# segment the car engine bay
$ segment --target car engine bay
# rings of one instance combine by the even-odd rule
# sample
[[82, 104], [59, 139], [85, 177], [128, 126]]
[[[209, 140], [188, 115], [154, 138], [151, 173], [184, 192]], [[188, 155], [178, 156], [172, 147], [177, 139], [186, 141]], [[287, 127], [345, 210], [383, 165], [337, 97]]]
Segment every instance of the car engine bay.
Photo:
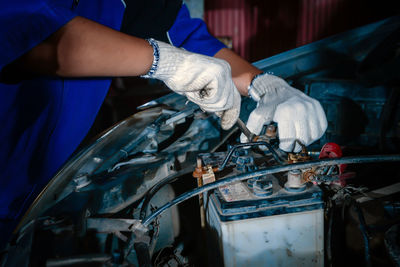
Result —
[[[293, 86], [320, 101], [328, 118], [328, 130], [320, 140], [307, 147], [297, 141], [303, 147], [300, 153], [287, 153], [279, 149], [279, 126], [274, 123], [266, 125], [260, 135], [253, 136], [249, 143], [240, 143], [241, 127], [235, 126], [227, 131], [222, 130], [217, 116], [205, 113], [196, 105], [176, 94], [169, 94], [139, 107], [140, 111], [108, 130], [93, 143], [75, 155], [51, 181], [22, 219], [0, 261], [3, 266], [274, 266], [400, 266], [400, 173], [398, 168], [400, 139], [400, 75], [399, 18], [392, 18], [283, 53], [255, 63], [257, 67], [284, 78]], [[240, 118], [245, 122], [256, 104], [253, 100], [243, 97]]]

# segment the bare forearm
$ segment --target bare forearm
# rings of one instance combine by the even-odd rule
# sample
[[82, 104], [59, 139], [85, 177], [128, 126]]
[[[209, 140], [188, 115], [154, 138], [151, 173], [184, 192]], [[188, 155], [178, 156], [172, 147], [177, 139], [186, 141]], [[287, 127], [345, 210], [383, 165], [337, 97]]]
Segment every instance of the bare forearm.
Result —
[[153, 49], [145, 40], [127, 35], [87, 19], [80, 17], [76, 17], [42, 43], [38, 45], [22, 57], [16, 62], [19, 67], [24, 69], [25, 71], [48, 75], [57, 75], [67, 77], [88, 77], [111, 76], [135, 76], [145, 74], [151, 66], [153, 59]]
[[218, 52], [216, 53], [215, 57], [223, 59], [227, 61], [230, 65], [232, 70], [232, 74], [233, 80], [237, 88], [242, 95], [247, 96], [247, 89], [250, 83], [254, 76], [262, 72], [262, 71], [255, 67], [235, 53], [227, 48], [223, 48]]

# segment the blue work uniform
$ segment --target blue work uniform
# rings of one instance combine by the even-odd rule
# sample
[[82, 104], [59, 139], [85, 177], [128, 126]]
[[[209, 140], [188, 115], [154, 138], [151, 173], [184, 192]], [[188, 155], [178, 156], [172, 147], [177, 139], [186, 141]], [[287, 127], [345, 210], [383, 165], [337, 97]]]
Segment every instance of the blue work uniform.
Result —
[[[69, 158], [88, 132], [107, 93], [111, 82], [110, 78], [69, 79], [56, 77], [37, 77], [11, 84], [0, 81], [0, 249], [9, 237], [18, 219], [31, 203], [35, 197]], [[120, 29], [126, 5], [123, 0], [18, 0], [10, 1], [0, 0], [0, 73], [11, 63], [40, 43], [76, 16], [82, 16], [117, 30]], [[187, 7], [181, 6], [174, 22], [166, 34], [172, 44], [182, 47], [188, 50], [212, 56], [224, 46], [209, 34], [204, 23], [198, 19], [191, 19]]]

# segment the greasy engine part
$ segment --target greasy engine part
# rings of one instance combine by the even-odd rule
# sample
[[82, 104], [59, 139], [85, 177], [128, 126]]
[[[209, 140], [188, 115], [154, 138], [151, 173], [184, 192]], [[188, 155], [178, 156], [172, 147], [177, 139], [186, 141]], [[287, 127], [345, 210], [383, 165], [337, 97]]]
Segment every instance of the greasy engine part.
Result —
[[[207, 191], [213, 188], [219, 188], [219, 191], [225, 201], [242, 201], [246, 199], [253, 199], [249, 196], [252, 192], [255, 196], [255, 199], [262, 197], [269, 199], [273, 192], [272, 188], [274, 187], [276, 192], [278, 184], [272, 187], [271, 178], [267, 181], [261, 177], [267, 177], [259, 174], [257, 179], [252, 178], [248, 176], [249, 168], [255, 170], [254, 162], [256, 161], [249, 154], [248, 150], [244, 149], [241, 150], [236, 150], [235, 153], [230, 153], [234, 155], [229, 166], [236, 166], [232, 173], [226, 178], [215, 182], [214, 185], [209, 184], [201, 188], [196, 189], [181, 196], [162, 207], [152, 215], [159, 213], [160, 215], [164, 208], [177, 204], [184, 200]], [[291, 165], [293, 167], [285, 170], [298, 171], [300, 169], [310, 169], [318, 170], [317, 173], [325, 175], [325, 180], [329, 175], [333, 175], [336, 173], [323, 173], [324, 167], [318, 167], [321, 166], [337, 166], [343, 162], [353, 163], [372, 162], [377, 160], [381, 161], [392, 160], [398, 161], [400, 158], [399, 156], [389, 157], [380, 157], [368, 157], [348, 159], [335, 159], [305, 163], [299, 163]], [[218, 167], [220, 165], [224, 163], [227, 156], [220, 153], [214, 154], [201, 154], [200, 157], [202, 161], [205, 165]], [[292, 185], [288, 185], [283, 189], [291, 193], [300, 193], [304, 191], [306, 187], [299, 183], [293, 187], [293, 182]], [[228, 254], [225, 259], [233, 259], [236, 257], [228, 252], [224, 252]], [[245, 172], [247, 174], [239, 178], [233, 174]], [[150, 221], [152, 216], [150, 216], [144, 220], [145, 226]], [[245, 180], [248, 179], [246, 183], [248, 190], [244, 184], [238, 183], [241, 180]], [[197, 169], [198, 176], [200, 177], [200, 169], [203, 174], [205, 170], [198, 168]], [[318, 236], [323, 236], [322, 230], [319, 228]], [[278, 198], [281, 203], [284, 198], [281, 194]], [[238, 215], [238, 211], [239, 207], [235, 207], [236, 218]], [[321, 253], [321, 247], [319, 247], [317, 255]], [[319, 263], [323, 262], [323, 259], [317, 258]], [[325, 183], [329, 184], [332, 182], [326, 179]], [[310, 261], [315, 261], [316, 259], [311, 256]], [[265, 257], [257, 260], [266, 261]], [[282, 169], [288, 166], [278, 166]], [[278, 172], [281, 170], [276, 170], [275, 172], [271, 172], [271, 174]], [[227, 211], [225, 211], [223, 216], [227, 216]], [[225, 240], [220, 242], [224, 243], [230, 242]], [[212, 186], [213, 187], [205, 189], [205, 187]], [[310, 200], [306, 200], [307, 203], [311, 203]], [[309, 255], [315, 255], [314, 251]], [[257, 180], [250, 183], [249, 181], [251, 180]], [[321, 211], [317, 215], [321, 216]], [[243, 232], [243, 230], [238, 230], [238, 232]], [[268, 206], [263, 205], [264, 209]], [[264, 159], [264, 161], [269, 161], [268, 159]], [[220, 252], [222, 256], [225, 253]], [[293, 253], [294, 258], [298, 260]], [[298, 229], [299, 232], [304, 230]], [[321, 178], [318, 182], [322, 182]], [[273, 258], [269, 257], [269, 261]], [[249, 262], [248, 258], [245, 262]], [[214, 211], [214, 218], [216, 216]], [[237, 255], [244, 255], [241, 253]], [[259, 214], [260, 210], [256, 213]], [[280, 256], [282, 259], [283, 255]]]
[[[201, 194], [207, 199], [207, 237], [210, 254], [208, 260], [208, 266], [243, 266], [247, 264], [254, 266], [269, 265], [277, 265], [286, 257], [285, 265], [298, 264], [301, 259], [302, 264], [308, 265], [312, 263], [318, 266], [323, 265], [323, 204], [321, 192], [316, 185], [309, 184], [308, 189], [301, 179], [301, 170], [291, 170], [287, 175], [268, 175], [228, 184], [220, 187], [213, 192]], [[231, 149], [225, 157], [223, 164], [230, 160], [229, 167], [230, 173], [216, 174], [220, 179], [234, 175], [255, 171], [261, 168], [279, 164], [271, 154], [267, 156], [253, 152], [251, 148], [257, 148], [267, 142], [254, 142], [241, 148]], [[202, 154], [200, 159], [209, 166], [217, 166], [221, 164], [213, 154]], [[298, 175], [296, 180], [292, 175], [295, 171]], [[270, 151], [277, 148], [269, 146]], [[215, 168], [222, 171], [223, 167]]]

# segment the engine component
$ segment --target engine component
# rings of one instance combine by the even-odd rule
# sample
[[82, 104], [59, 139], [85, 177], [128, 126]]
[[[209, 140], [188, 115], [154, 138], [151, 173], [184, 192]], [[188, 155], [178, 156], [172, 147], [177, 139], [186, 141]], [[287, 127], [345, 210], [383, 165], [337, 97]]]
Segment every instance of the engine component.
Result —
[[274, 192], [269, 196], [261, 197], [254, 192], [249, 192], [242, 182], [220, 188], [211, 195], [207, 211], [207, 220], [210, 230], [209, 235], [214, 247], [211, 249], [217, 251], [216, 255], [212, 255], [210, 266], [268, 266], [323, 266], [324, 252], [324, 244], [323, 209], [322, 193], [317, 186], [311, 186], [301, 193], [292, 193], [279, 186], [276, 179], [270, 178]]
[[298, 192], [303, 191], [306, 189], [306, 185], [302, 180], [302, 174], [301, 170], [292, 170], [288, 172], [287, 177], [287, 181], [285, 184], [285, 188], [287, 191], [294, 192]]
[[[301, 264], [305, 266], [323, 266], [324, 248], [323, 208], [322, 191], [315, 185], [310, 183], [307, 187], [302, 178], [302, 172], [298, 170], [291, 170], [287, 175], [287, 181], [285, 185], [286, 176], [272, 175], [267, 175], [238, 182], [220, 187], [205, 200], [207, 213], [208, 236], [210, 251], [209, 266], [264, 266], [289, 266]], [[233, 154], [231, 160], [235, 165], [233, 173], [245, 173], [256, 170], [262, 162], [269, 162], [273, 157], [258, 156], [249, 149], [238, 149]], [[219, 161], [209, 162], [212, 155], [202, 153], [202, 158], [206, 158], [209, 165], [218, 166]]]

